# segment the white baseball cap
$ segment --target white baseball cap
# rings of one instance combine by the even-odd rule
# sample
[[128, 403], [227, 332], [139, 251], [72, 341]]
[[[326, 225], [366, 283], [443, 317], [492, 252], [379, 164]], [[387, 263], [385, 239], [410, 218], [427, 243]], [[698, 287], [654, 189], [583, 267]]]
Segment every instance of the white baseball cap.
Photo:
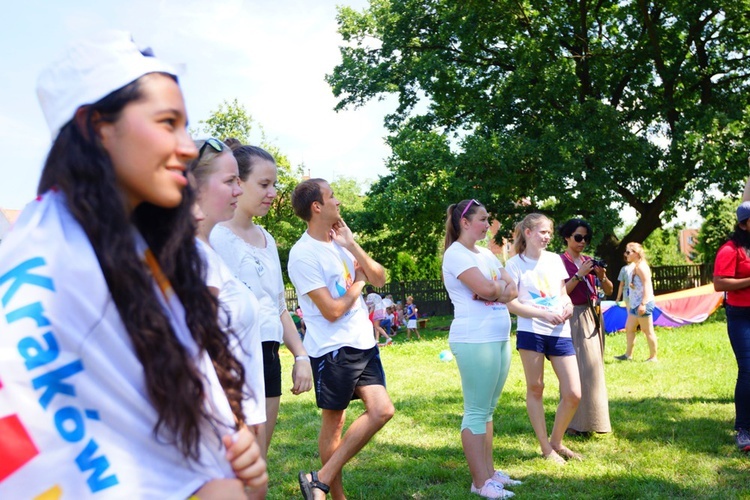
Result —
[[110, 30], [71, 44], [56, 61], [43, 70], [37, 81], [37, 94], [54, 142], [62, 127], [72, 119], [80, 106], [94, 103], [148, 73], [159, 72], [178, 75], [174, 67], [152, 56], [148, 48], [142, 53], [133, 41], [131, 34], [125, 31]]

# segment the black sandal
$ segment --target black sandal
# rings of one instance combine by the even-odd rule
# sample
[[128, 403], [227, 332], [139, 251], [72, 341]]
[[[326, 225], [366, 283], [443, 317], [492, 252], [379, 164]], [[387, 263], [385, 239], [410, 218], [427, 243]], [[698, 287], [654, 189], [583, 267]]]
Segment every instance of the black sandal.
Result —
[[314, 496], [312, 490], [314, 487], [322, 491], [326, 494], [328, 494], [330, 489], [328, 485], [318, 480], [317, 471], [311, 471], [311, 480], [307, 479], [305, 472], [300, 472], [298, 475], [298, 479], [302, 495], [305, 500], [313, 500]]

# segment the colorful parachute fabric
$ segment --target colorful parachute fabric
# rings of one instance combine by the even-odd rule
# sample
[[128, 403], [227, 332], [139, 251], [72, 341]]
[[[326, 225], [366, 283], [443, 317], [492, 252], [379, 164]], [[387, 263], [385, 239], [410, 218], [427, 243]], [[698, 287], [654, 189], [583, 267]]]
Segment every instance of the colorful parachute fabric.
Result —
[[[697, 288], [661, 295], [655, 296], [654, 325], [659, 326], [677, 327], [704, 321], [722, 305], [723, 293], [714, 291], [713, 285], [706, 285]], [[613, 301], [603, 301], [602, 307], [605, 326], [605, 330], [610, 333], [624, 328], [627, 317], [627, 310]]]

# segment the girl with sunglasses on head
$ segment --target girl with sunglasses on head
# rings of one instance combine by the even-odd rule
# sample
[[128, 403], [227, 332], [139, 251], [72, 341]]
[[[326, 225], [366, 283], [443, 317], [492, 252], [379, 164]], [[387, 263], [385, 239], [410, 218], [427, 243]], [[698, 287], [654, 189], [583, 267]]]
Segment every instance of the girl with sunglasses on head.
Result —
[[259, 147], [243, 145], [234, 138], [227, 141], [238, 164], [239, 185], [244, 193], [237, 199], [237, 208], [232, 218], [215, 226], [210, 235], [210, 244], [222, 258], [234, 276], [247, 286], [257, 298], [260, 306], [260, 333], [262, 345], [266, 421], [259, 436], [265, 457], [270, 445], [278, 415], [282, 391], [281, 382], [282, 377], [279, 350], [282, 340], [295, 358], [292, 373], [292, 394], [298, 395], [312, 389], [312, 371], [310, 361], [294, 322], [286, 307], [285, 292], [279, 255], [275, 240], [269, 232], [254, 222], [254, 217], [263, 217], [268, 213], [276, 196], [277, 166], [272, 155]]
[[1, 415], [11, 415], [16, 423], [3, 429], [4, 454], [5, 474], [0, 481], [0, 498], [42, 497], [173, 498], [244, 498], [243, 485], [258, 486], [266, 483], [265, 464], [250, 432], [234, 422], [245, 420], [241, 403], [244, 369], [230, 350], [229, 339], [216, 322], [217, 301], [206, 288], [202, 277], [204, 266], [194, 244], [193, 197], [184, 174], [187, 162], [199, 153], [188, 134], [185, 104], [173, 70], [167, 64], [140, 52], [126, 32], [106, 32], [71, 46], [39, 79], [38, 93], [53, 139], [38, 188], [39, 197], [26, 208], [0, 250], [0, 285], [3, 297], [0, 324]]
[[626, 352], [614, 358], [623, 361], [632, 360], [636, 331], [638, 325], [646, 337], [649, 347], [649, 357], [646, 362], [657, 362], [657, 339], [653, 324], [653, 312], [655, 305], [651, 271], [645, 257], [645, 251], [639, 243], [632, 242], [627, 244], [624, 255], [627, 263], [634, 264], [628, 291], [629, 298], [628, 315], [625, 326], [626, 334]]
[[[243, 191], [239, 183], [238, 165], [232, 152], [224, 143], [214, 138], [196, 142], [200, 155], [188, 164], [188, 177], [196, 193], [196, 205], [194, 210], [198, 223], [196, 235], [197, 244], [207, 264], [206, 282], [212, 294], [218, 298], [220, 306], [219, 312], [220, 324], [226, 329], [231, 329], [236, 335], [232, 346], [237, 357], [243, 363], [245, 370], [245, 388], [249, 395], [244, 402], [245, 422], [254, 433], [262, 451], [265, 446], [265, 394], [263, 382], [263, 360], [260, 336], [261, 319], [258, 301], [255, 296], [231, 271], [210, 244], [210, 234], [217, 224], [232, 219]], [[266, 490], [265, 486], [258, 490], [250, 491], [250, 498], [265, 498]]]
[[608, 296], [613, 292], [613, 284], [607, 277], [605, 268], [595, 264], [594, 260], [582, 254], [592, 237], [592, 229], [588, 222], [582, 219], [575, 218], [569, 220], [559, 227], [558, 232], [566, 244], [566, 250], [560, 255], [567, 272], [566, 291], [573, 304], [573, 314], [569, 320], [572, 340], [574, 344], [581, 382], [581, 399], [574, 417], [568, 426], [567, 433], [571, 435], [587, 434], [592, 432], [603, 433], [611, 432], [607, 391], [605, 382], [603, 356], [604, 348], [603, 325], [595, 309], [598, 284]]
[[516, 287], [496, 256], [486, 248], [477, 246], [477, 242], [485, 239], [489, 226], [489, 216], [484, 206], [476, 200], [464, 200], [447, 208], [445, 247], [442, 268], [444, 282], [454, 308], [454, 318], [450, 326], [449, 343], [459, 369], [464, 399], [464, 414], [461, 427], [461, 440], [472, 478], [471, 492], [486, 498], [506, 498], [514, 495], [503, 487], [521, 484], [501, 471], [495, 470], [493, 458], [493, 415], [510, 368], [511, 352], [509, 343], [510, 317], [505, 303], [516, 297]]
[[[567, 448], [562, 442], [565, 432], [577, 409], [581, 397], [580, 378], [568, 321], [574, 309], [567, 292], [568, 274], [558, 255], [545, 250], [553, 234], [552, 220], [541, 214], [536, 213], [528, 215], [516, 225], [514, 232], [514, 249], [516, 253], [506, 264], [506, 268], [518, 288], [518, 298], [508, 303], [508, 310], [518, 316], [517, 337], [517, 348], [523, 365], [527, 388], [526, 403], [530, 420], [545, 459], [561, 464], [567, 459], [581, 460], [581, 456]], [[544, 359], [549, 359], [559, 382], [560, 399], [552, 432], [548, 436], [543, 403], [544, 379]]]

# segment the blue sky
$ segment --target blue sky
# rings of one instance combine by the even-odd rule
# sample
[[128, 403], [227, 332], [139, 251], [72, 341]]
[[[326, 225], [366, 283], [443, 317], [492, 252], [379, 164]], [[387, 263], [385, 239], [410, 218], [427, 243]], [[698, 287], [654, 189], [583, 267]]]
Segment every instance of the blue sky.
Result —
[[372, 103], [356, 110], [335, 113], [332, 108], [337, 103], [323, 77], [341, 60], [338, 49], [341, 40], [336, 31], [336, 3], [364, 9], [367, 0], [130, 0], [126, 1], [80, 0], [0, 0], [4, 23], [0, 35], [3, 54], [0, 58], [0, 148], [4, 153], [0, 166], [0, 208], [20, 209], [35, 196], [39, 175], [50, 144], [49, 133], [36, 98], [35, 87], [38, 73], [71, 41], [103, 29], [127, 29], [139, 45], [152, 47], [157, 56], [170, 62], [184, 64], [187, 70], [180, 80], [192, 125], [205, 118], [223, 101], [237, 99], [263, 127], [267, 138], [289, 156], [294, 166], [304, 163], [313, 175], [330, 179], [343, 175], [367, 182], [387, 173], [383, 162], [390, 152], [384, 142], [383, 116], [395, 108], [394, 100]]

